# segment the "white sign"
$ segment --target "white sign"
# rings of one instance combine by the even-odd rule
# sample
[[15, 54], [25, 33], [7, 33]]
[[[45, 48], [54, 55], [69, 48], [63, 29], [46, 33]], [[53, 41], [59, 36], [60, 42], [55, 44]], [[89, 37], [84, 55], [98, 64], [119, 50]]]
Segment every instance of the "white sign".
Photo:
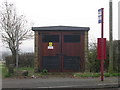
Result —
[[102, 9], [99, 9], [98, 12], [98, 23], [102, 23]]
[[52, 46], [48, 46], [48, 49], [54, 49], [54, 47]]

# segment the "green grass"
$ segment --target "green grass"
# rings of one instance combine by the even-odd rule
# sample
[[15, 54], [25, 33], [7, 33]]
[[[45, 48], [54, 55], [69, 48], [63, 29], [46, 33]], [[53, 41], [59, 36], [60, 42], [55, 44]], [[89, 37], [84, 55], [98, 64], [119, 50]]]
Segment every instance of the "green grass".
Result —
[[[99, 73], [75, 73], [74, 76], [77, 77], [100, 77], [102, 75]], [[120, 76], [120, 73], [104, 73], [104, 76], [107, 77], [115, 77]]]
[[0, 77], [2, 77], [2, 63], [0, 63]]
[[[2, 77], [3, 78], [13, 77], [16, 76], [16, 68], [14, 69], [14, 73], [12, 74], [8, 73], [8, 68], [3, 64], [1, 68], [1, 73], [0, 74]], [[20, 67], [20, 69], [19, 67], [17, 71], [19, 75], [17, 76], [22, 76], [21, 72], [24, 70], [27, 70], [29, 72], [29, 76], [32, 76], [34, 73], [34, 68], [28, 67]], [[1, 65], [0, 64], [0, 66], [1, 66]]]
[[76, 73], [75, 72], [74, 77], [99, 77], [101, 75], [98, 73]]
[[104, 73], [104, 76], [107, 77], [115, 77], [120, 76], [120, 73]]
[[[30, 76], [34, 75], [34, 68], [30, 67], [19, 67], [18, 70], [18, 72], [22, 72], [23, 70], [27, 70], [29, 72], [28, 76]], [[15, 70], [16, 72], [16, 69]]]
[[0, 70], [1, 74], [0, 72], [1, 77], [6, 78], [11, 76], [10, 72], [9, 74], [8, 72], [8, 68], [4, 66], [6, 65], [2, 64], [0, 66]]
[[[29, 75], [29, 77], [33, 75], [37, 76], [38, 77], [42, 77], [47, 76], [45, 75], [52, 77], [50, 76], [57, 77], [99, 77], [102, 75], [99, 73], [93, 73], [87, 72], [83, 73], [79, 72], [80, 73], [70, 72], [47, 72], [46, 70], [42, 70], [44, 71], [39, 73], [34, 73], [34, 68], [28, 67], [20, 67], [20, 69], [19, 67], [17, 71], [21, 73], [23, 70], [27, 70], [29, 73], [28, 77]], [[5, 65], [0, 63], [0, 78], [2, 76], [4, 78], [10, 77], [14, 77], [16, 73], [16, 69], [14, 69], [15, 73], [14, 74], [10, 74], [8, 73], [8, 69]], [[115, 77], [120, 76], [120, 73], [104, 73], [104, 76], [107, 77]], [[22, 74], [18, 75], [21, 76], [21, 75]]]

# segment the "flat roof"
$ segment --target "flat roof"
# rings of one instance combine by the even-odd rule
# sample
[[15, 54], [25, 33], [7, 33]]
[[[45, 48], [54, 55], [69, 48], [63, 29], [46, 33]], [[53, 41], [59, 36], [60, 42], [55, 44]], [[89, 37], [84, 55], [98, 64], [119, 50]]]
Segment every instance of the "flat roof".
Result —
[[88, 27], [84, 27], [70, 26], [45, 26], [43, 27], [32, 27], [32, 30], [35, 31], [68, 31], [72, 30], [77, 31], [87, 31], [91, 29]]

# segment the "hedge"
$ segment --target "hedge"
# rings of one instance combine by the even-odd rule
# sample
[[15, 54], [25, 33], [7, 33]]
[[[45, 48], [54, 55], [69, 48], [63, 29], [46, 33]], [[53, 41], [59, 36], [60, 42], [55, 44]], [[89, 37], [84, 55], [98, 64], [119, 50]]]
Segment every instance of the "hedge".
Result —
[[[34, 53], [23, 53], [24, 54], [20, 54], [18, 57], [18, 61], [19, 59], [18, 63], [19, 67], [34, 67]], [[14, 67], [16, 63], [12, 56], [11, 55], [6, 57], [5, 56], [6, 65], [8, 68], [10, 64], [14, 64]]]

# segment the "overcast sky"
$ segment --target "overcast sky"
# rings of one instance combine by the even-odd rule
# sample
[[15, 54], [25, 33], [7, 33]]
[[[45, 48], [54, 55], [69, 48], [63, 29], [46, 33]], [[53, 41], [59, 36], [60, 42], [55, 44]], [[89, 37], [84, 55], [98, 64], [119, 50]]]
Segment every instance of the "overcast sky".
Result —
[[[102, 25], [98, 24], [98, 9], [103, 8], [104, 8], [104, 37], [108, 39], [106, 40], [109, 40], [109, 0], [7, 0], [7, 1], [15, 4], [17, 11], [19, 15], [23, 14], [27, 19], [28, 21], [34, 23], [34, 26], [38, 27], [43, 26], [55, 26], [59, 25], [70, 26], [89, 27], [90, 27], [89, 36], [89, 42], [94, 41], [101, 37], [101, 26]], [[113, 0], [113, 38], [114, 40], [118, 39], [118, 3], [120, 0]], [[26, 40], [28, 41], [24, 41], [20, 48], [22, 48], [22, 51], [34, 51], [34, 40]], [[4, 2], [6, 0], [0, 0], [0, 3]]]

